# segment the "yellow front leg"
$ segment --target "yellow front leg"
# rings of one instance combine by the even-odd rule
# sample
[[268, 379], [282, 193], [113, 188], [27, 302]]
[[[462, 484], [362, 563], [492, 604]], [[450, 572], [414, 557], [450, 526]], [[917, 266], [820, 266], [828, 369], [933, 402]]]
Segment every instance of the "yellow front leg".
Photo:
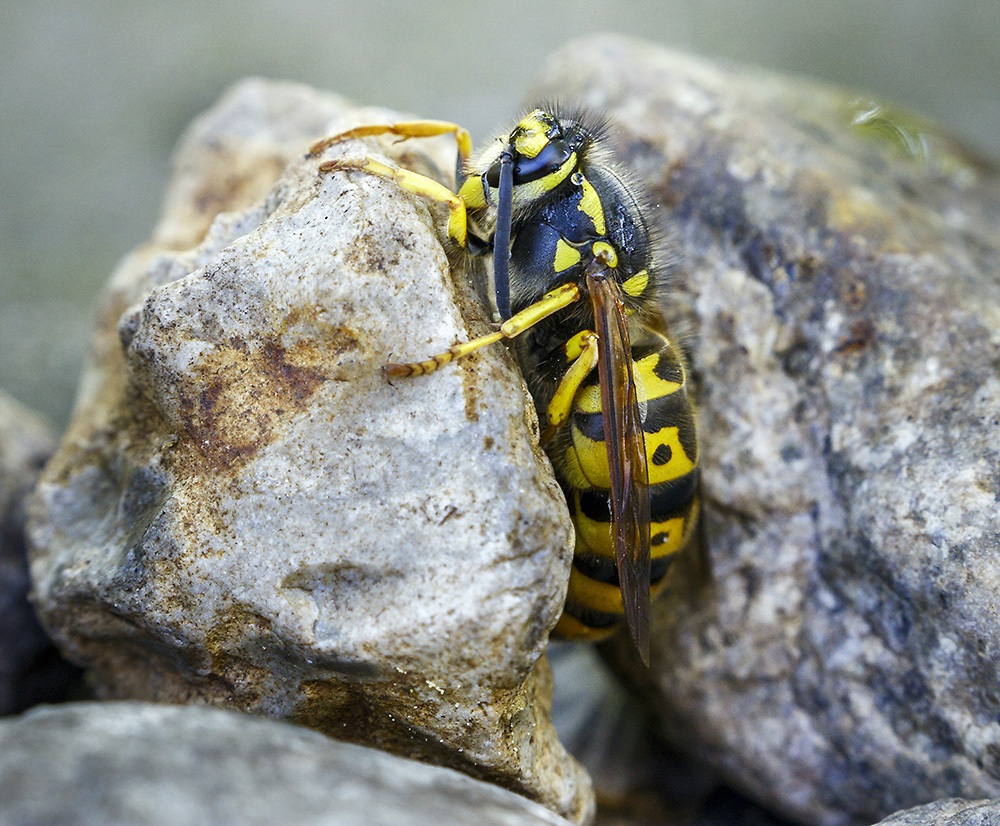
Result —
[[321, 140], [314, 143], [310, 150], [310, 155], [317, 156], [335, 143], [343, 141], [387, 134], [395, 135], [401, 140], [412, 138], [434, 137], [451, 133], [456, 140], [460, 162], [463, 168], [471, 153], [472, 148], [470, 132], [458, 125], [450, 122], [432, 120], [423, 120], [388, 124], [364, 125]]
[[461, 247], [466, 247], [468, 234], [467, 214], [465, 202], [446, 187], [432, 179], [404, 168], [393, 167], [371, 158], [365, 158], [360, 160], [336, 159], [324, 162], [317, 167], [321, 173], [340, 171], [360, 170], [394, 182], [403, 190], [439, 203], [447, 204], [450, 210], [448, 224], [449, 237]]
[[388, 363], [385, 368], [387, 375], [406, 377], [426, 374], [432, 372], [454, 360], [470, 354], [483, 347], [505, 338], [513, 338], [527, 330], [535, 324], [580, 299], [580, 291], [577, 285], [570, 283], [561, 286], [547, 293], [543, 298], [519, 312], [503, 323], [497, 331], [461, 344], [455, 345], [444, 352], [421, 362], [407, 363]]

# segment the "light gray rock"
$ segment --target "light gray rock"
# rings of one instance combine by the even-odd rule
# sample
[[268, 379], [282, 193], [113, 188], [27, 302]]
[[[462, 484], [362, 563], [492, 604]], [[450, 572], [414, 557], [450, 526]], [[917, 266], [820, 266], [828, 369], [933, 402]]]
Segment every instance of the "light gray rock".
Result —
[[672, 597], [658, 603], [652, 637], [656, 712], [671, 741], [721, 771], [730, 782], [780, 811], [813, 824], [867, 823], [933, 796], [1000, 796], [1000, 634], [996, 620], [1000, 607], [1000, 358], [1000, 188], [996, 174], [907, 115], [852, 102], [852, 95], [812, 83], [719, 66], [626, 40], [607, 38], [575, 43], [555, 54], [536, 90], [537, 96], [576, 99], [607, 113], [620, 132], [621, 155], [643, 176], [658, 203], [657, 222], [675, 241], [677, 288], [666, 309], [687, 329], [699, 396], [709, 588], [680, 568]]
[[876, 826], [993, 826], [1000, 822], [1000, 801], [992, 800], [971, 801], [952, 798], [909, 809], [895, 814], [879, 822]]
[[407, 760], [370, 748], [335, 741], [301, 727], [213, 708], [164, 706], [131, 702], [111, 702], [42, 707], [0, 723], [0, 825], [77, 826], [218, 824], [329, 826], [439, 826], [446, 823], [476, 823], [485, 826], [513, 826], [517, 824], [570, 824], [543, 807], [510, 792], [450, 770]]
[[[466, 274], [453, 278], [427, 203], [367, 174], [318, 175], [319, 159], [304, 154], [314, 139], [362, 123], [399, 119], [392, 113], [351, 108], [337, 98], [295, 86], [254, 81], [239, 85], [195, 124], [181, 145], [164, 218], [150, 245], [124, 260], [106, 290], [95, 348], [70, 428], [32, 503], [33, 574], [39, 611], [56, 639], [88, 672], [102, 697], [214, 703], [304, 723], [329, 734], [457, 768], [511, 787], [578, 821], [588, 819], [593, 807], [589, 779], [560, 746], [548, 718], [550, 681], [543, 651], [563, 600], [572, 550], [565, 505], [537, 445], [537, 423], [515, 367], [501, 347], [425, 379], [389, 384], [381, 370], [387, 359], [422, 358], [489, 328]], [[454, 165], [455, 143], [442, 139], [415, 145], [379, 141], [332, 146], [325, 156], [389, 153], [394, 162], [437, 175]]]
[[0, 715], [15, 713], [34, 703], [58, 698], [70, 675], [70, 667], [61, 661], [41, 627], [28, 600], [29, 578], [25, 544], [25, 523], [24, 500], [34, 485], [45, 462], [55, 448], [55, 438], [48, 424], [33, 412], [0, 392]]

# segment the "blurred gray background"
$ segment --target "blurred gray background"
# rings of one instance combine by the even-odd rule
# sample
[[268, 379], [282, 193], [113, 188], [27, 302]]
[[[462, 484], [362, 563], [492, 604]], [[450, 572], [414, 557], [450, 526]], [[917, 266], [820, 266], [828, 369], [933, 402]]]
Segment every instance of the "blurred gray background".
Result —
[[1000, 153], [1000, 0], [621, 0], [617, 2], [511, 1], [492, 5], [470, 2], [370, 2], [355, 5], [335, 0], [119, 2], [112, 0], [40, 0], [32, 3], [1, 1], [0, 47], [0, 388], [47, 414], [60, 427], [67, 420], [91, 323], [95, 296], [120, 256], [147, 237], [157, 217], [173, 145], [187, 123], [236, 79], [249, 74], [302, 81], [368, 103], [461, 122], [480, 138], [504, 123], [519, 106], [545, 53], [574, 36], [605, 31], [620, 32], [709, 56], [814, 76], [884, 97], [927, 114], [996, 159]]

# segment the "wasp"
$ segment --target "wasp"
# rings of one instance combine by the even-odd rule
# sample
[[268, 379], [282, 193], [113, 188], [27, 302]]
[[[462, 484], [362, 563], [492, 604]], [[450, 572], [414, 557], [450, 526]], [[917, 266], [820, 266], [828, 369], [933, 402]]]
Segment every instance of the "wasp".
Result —
[[585, 114], [547, 107], [535, 109], [473, 159], [468, 130], [443, 121], [420, 121], [360, 127], [316, 143], [310, 150], [316, 156], [337, 141], [389, 134], [399, 139], [452, 135], [458, 145], [456, 190], [404, 168], [391, 167], [373, 158], [329, 160], [319, 165], [320, 172], [359, 170], [392, 181], [404, 190], [449, 206], [448, 233], [453, 243], [470, 254], [492, 256], [495, 309], [501, 323], [496, 331], [419, 362], [386, 365], [388, 376], [421, 376], [502, 339], [510, 339], [543, 426], [541, 438], [566, 497], [576, 530], [576, 544], [565, 609], [554, 631], [561, 636], [598, 640], [610, 635], [623, 617], [643, 661], [648, 663], [650, 598], [660, 589], [673, 558], [691, 540], [698, 514], [698, 442], [683, 357], [667, 334], [659, 307], [665, 282], [655, 256], [639, 188], [611, 162], [605, 124]]

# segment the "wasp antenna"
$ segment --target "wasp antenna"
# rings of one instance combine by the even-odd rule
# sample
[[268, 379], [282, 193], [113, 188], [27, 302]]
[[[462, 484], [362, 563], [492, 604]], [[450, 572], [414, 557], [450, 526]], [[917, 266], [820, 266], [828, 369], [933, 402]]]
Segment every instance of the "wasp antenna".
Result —
[[503, 321], [511, 317], [509, 294], [509, 271], [510, 241], [512, 218], [513, 182], [514, 168], [513, 159], [509, 150], [505, 150], [501, 155], [496, 226], [494, 234], [494, 287], [498, 313]]

